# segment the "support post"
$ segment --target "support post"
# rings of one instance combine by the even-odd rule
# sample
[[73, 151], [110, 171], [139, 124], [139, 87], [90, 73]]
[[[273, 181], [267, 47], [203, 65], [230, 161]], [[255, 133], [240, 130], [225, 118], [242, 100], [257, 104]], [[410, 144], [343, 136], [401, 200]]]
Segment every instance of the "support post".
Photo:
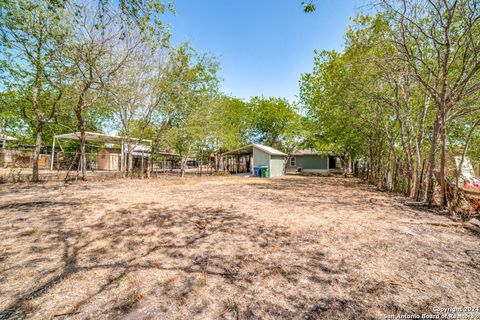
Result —
[[151, 176], [153, 171], [153, 143], [154, 142], [150, 141], [150, 156], [148, 157], [147, 166], [147, 177], [149, 180]]
[[124, 142], [122, 138], [121, 140], [121, 146], [120, 163], [120, 171], [123, 172], [124, 170]]
[[55, 139], [56, 141], [55, 137], [53, 137], [52, 152], [51, 156], [51, 160], [50, 167], [51, 171], [53, 171], [54, 160], [55, 152]]

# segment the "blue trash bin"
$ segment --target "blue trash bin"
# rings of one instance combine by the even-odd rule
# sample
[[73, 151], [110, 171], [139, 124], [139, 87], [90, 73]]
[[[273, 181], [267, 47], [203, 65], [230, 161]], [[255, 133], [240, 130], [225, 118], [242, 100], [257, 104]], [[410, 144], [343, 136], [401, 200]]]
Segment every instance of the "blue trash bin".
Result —
[[261, 175], [261, 168], [259, 167], [254, 167], [254, 176], [256, 177], [260, 177]]

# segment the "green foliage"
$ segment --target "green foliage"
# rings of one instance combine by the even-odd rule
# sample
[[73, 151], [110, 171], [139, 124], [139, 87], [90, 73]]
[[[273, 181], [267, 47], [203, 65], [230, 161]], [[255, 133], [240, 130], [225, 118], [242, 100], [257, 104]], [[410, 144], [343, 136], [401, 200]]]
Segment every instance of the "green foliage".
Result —
[[232, 150], [248, 143], [252, 128], [252, 113], [247, 103], [240, 99], [232, 97], [220, 96], [214, 99], [211, 106], [212, 108], [213, 116], [211, 120], [211, 140], [216, 150]]
[[308, 13], [316, 11], [316, 5], [314, 3], [310, 2], [306, 3], [307, 2], [301, 2], [302, 5], [305, 12]]
[[17, 112], [23, 115], [24, 120], [34, 124], [51, 121], [56, 115], [56, 104], [61, 97], [64, 85], [64, 47], [69, 38], [69, 25], [66, 19], [62, 19], [64, 12], [60, 10], [52, 12], [45, 1], [20, 0], [18, 1], [5, 1], [0, 10], [0, 60], [3, 67], [0, 71], [0, 77], [3, 87], [17, 94], [17, 98], [23, 101], [30, 101], [30, 103], [19, 103], [20, 107]]
[[15, 92], [15, 107], [23, 122], [28, 126], [26, 131], [31, 132], [35, 147], [33, 158], [33, 170], [32, 181], [39, 181], [39, 160], [44, 128], [56, 120], [66, 84], [65, 45], [69, 42], [71, 34], [71, 26], [68, 19], [63, 17], [66, 13], [65, 9], [52, 10], [49, 2], [42, 0], [25, 0], [11, 1], [7, 0], [2, 2], [0, 9], [0, 68], [0, 86], [11, 92]]
[[262, 143], [277, 148], [285, 150], [294, 148], [301, 140], [303, 133], [300, 126], [301, 118], [298, 112], [286, 99], [276, 98], [271, 98], [255, 97], [250, 100], [249, 104], [252, 120], [252, 125], [251, 140], [255, 142]]
[[347, 152], [354, 154], [358, 153], [361, 148], [361, 136], [358, 131], [361, 126], [360, 121], [362, 114], [361, 102], [358, 96], [353, 96], [350, 92], [351, 88], [350, 63], [341, 55], [336, 52], [325, 51], [317, 54], [313, 74], [303, 74], [300, 82], [302, 103], [304, 103], [309, 121], [310, 133], [307, 140], [307, 145], [320, 151], [333, 152], [342, 155]]
[[162, 87], [164, 91], [164, 98], [158, 110], [157, 119], [158, 135], [161, 146], [173, 148], [183, 156], [187, 157], [200, 146], [206, 144], [212, 124], [213, 111], [210, 107], [218, 89], [218, 79], [216, 73], [218, 69], [218, 62], [209, 55], [196, 53], [187, 43], [170, 51], [168, 64], [164, 71], [164, 81]]
[[22, 101], [16, 97], [18, 97], [17, 93], [13, 91], [5, 91], [0, 93], [0, 134], [4, 134], [21, 138], [27, 134], [26, 130], [28, 127], [24, 121], [19, 116], [19, 105], [23, 103], [29, 103], [26, 101]]
[[[438, 159], [439, 143], [452, 154], [459, 154], [466, 144], [471, 132], [472, 142], [479, 138], [474, 125], [478, 120], [480, 58], [478, 41], [472, 41], [479, 31], [478, 9], [470, 0], [454, 1], [439, 1], [421, 2], [383, 1], [375, 15], [358, 15], [347, 30], [345, 37], [345, 48], [343, 52], [328, 51], [316, 52], [313, 72], [301, 75], [301, 98], [308, 121], [309, 133], [306, 144], [320, 150], [331, 151], [363, 161], [366, 176], [371, 182], [383, 187], [403, 192], [420, 200], [425, 199], [431, 202], [432, 178]], [[447, 169], [446, 161], [442, 160], [440, 173]], [[478, 149], [473, 145], [470, 154], [474, 155]], [[440, 158], [445, 159], [446, 155], [443, 151]], [[440, 178], [441, 185], [446, 183]]]

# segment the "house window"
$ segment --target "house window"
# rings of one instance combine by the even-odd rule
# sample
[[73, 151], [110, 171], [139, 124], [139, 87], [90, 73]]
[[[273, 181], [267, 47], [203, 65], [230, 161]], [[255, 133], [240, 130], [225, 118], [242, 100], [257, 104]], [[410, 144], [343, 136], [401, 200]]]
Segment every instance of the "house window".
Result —
[[294, 157], [290, 158], [290, 166], [296, 166], [296, 159], [297, 158]]

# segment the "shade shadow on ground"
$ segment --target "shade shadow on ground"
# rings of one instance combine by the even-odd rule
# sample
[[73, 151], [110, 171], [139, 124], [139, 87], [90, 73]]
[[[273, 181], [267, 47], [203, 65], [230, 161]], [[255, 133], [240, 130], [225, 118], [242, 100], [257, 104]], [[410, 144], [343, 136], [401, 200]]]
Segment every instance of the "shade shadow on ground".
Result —
[[0, 293], [0, 318], [66, 318], [71, 319], [102, 318], [148, 319], [163, 318], [292, 319], [375, 319], [386, 313], [407, 313], [430, 312], [433, 306], [478, 301], [480, 289], [474, 279], [478, 278], [478, 237], [464, 231], [429, 225], [411, 225], [404, 222], [410, 219], [422, 219], [427, 222], [445, 218], [403, 207], [395, 198], [377, 192], [355, 180], [339, 178], [287, 178], [264, 181], [243, 178], [207, 179], [176, 185], [165, 185], [151, 181], [128, 181], [109, 185], [108, 189], [100, 183], [77, 185], [39, 193], [30, 190], [23, 196], [9, 196], [0, 205], [0, 232], [6, 236], [0, 242], [0, 279], [3, 284]]

